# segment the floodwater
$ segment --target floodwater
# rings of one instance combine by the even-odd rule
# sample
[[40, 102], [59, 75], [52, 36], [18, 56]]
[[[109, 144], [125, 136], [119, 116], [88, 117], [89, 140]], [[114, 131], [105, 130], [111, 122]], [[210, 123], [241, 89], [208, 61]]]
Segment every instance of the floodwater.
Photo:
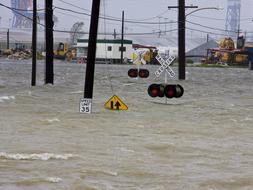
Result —
[[[147, 79], [132, 79], [127, 77], [127, 71], [134, 66], [126, 65], [96, 65], [93, 105], [93, 114], [79, 114], [79, 99], [83, 97], [85, 65], [55, 62], [55, 85], [44, 85], [44, 63], [39, 61], [37, 72], [37, 87], [30, 87], [31, 69], [31, 61], [13, 61], [1, 59], [0, 64], [0, 190], [189, 190], [253, 190], [253, 72], [245, 68], [199, 68], [193, 67], [187, 68], [187, 80], [181, 81], [169, 79], [169, 83], [179, 83], [184, 87], [185, 93], [181, 99], [169, 99], [165, 105], [165, 98], [152, 98], [147, 95], [147, 88], [152, 83], [160, 83], [164, 82], [164, 75], [155, 80], [154, 73], [158, 66], [145, 66], [153, 74]], [[104, 103], [114, 94], [120, 97], [129, 109], [125, 111], [112, 111], [104, 108]], [[176, 66], [172, 69], [177, 71]]]

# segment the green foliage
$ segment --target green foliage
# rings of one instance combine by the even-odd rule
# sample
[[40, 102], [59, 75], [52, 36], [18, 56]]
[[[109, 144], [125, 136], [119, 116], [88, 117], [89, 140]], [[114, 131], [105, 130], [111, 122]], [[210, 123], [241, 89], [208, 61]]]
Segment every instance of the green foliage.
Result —
[[186, 63], [193, 64], [195, 62], [191, 59], [186, 59]]

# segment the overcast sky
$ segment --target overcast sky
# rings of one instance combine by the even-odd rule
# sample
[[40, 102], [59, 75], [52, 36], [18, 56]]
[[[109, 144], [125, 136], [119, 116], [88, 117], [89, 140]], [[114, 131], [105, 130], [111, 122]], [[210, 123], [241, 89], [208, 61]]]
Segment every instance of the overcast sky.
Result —
[[[125, 14], [125, 19], [142, 20], [146, 22], [159, 22], [159, 17], [161, 22], [177, 21], [177, 10], [169, 10], [166, 8], [170, 5], [177, 5], [177, 0], [101, 0], [101, 14], [112, 17], [121, 18], [122, 11], [124, 10]], [[205, 26], [214, 27], [220, 29], [225, 29], [225, 23], [227, 7], [227, 0], [186, 0], [186, 5], [196, 5], [200, 8], [207, 7], [219, 7], [224, 9], [222, 10], [205, 10], [199, 11], [187, 17], [187, 20], [194, 23], [198, 23]], [[57, 29], [64, 29], [69, 30], [74, 23], [81, 21], [85, 23], [84, 30], [89, 31], [89, 23], [90, 19], [89, 16], [81, 15], [71, 12], [55, 9], [54, 14], [58, 17], [59, 21], [56, 25]], [[241, 29], [244, 31], [253, 31], [253, 0], [241, 0]], [[57, 7], [70, 9], [81, 12], [90, 13], [92, 0], [53, 0], [53, 4]], [[159, 24], [141, 24], [125, 23], [126, 32], [133, 33], [158, 31], [159, 27]], [[100, 20], [100, 31], [112, 32], [114, 28], [120, 33], [122, 23], [113, 21], [106, 21]], [[8, 27], [10, 19], [12, 15], [11, 11], [1, 6], [0, 7], [0, 15], [2, 18], [1, 27]], [[213, 32], [214, 33], [222, 33], [222, 31], [209, 29], [198, 25], [187, 23], [187, 27], [189, 28]], [[160, 29], [163, 30], [167, 29], [168, 30], [177, 28], [177, 24], [160, 24]], [[191, 31], [191, 35], [207, 35], [203, 32]], [[38, 0], [38, 4], [40, 8], [44, 8], [44, 0]], [[1, 3], [10, 6], [11, 0], [1, 0]], [[187, 14], [193, 10], [186, 10]], [[68, 4], [68, 2], [74, 5], [74, 6]]]

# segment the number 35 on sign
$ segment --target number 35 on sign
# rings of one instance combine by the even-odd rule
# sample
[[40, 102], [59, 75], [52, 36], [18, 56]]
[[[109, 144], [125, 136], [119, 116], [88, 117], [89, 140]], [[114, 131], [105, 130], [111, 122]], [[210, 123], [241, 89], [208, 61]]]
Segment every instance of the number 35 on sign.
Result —
[[92, 105], [92, 99], [89, 99], [83, 98], [81, 99], [80, 100], [80, 113], [91, 113]]

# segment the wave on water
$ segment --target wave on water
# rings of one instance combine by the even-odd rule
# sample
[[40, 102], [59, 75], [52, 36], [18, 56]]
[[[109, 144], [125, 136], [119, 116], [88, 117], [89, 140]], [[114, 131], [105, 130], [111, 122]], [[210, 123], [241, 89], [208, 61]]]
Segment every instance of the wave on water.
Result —
[[36, 178], [24, 179], [13, 183], [19, 186], [33, 186], [37, 184], [44, 183], [58, 183], [63, 181], [63, 179], [58, 177], [47, 177], [43, 178]]
[[72, 91], [74, 92], [70, 92], [70, 94], [80, 94], [84, 92], [82, 91]]
[[58, 183], [62, 181], [62, 179], [58, 177], [49, 177], [48, 176], [47, 181], [54, 183]]
[[53, 119], [49, 119], [45, 120], [48, 121], [50, 123], [56, 122], [60, 122], [61, 121], [57, 118], [51, 118]]
[[46, 161], [51, 159], [62, 160], [67, 160], [74, 157], [76, 156], [72, 154], [56, 154], [50, 153], [32, 154], [21, 154], [19, 153], [15, 154], [3, 152], [0, 152], [0, 159], [17, 160], [39, 160]]
[[14, 100], [15, 98], [15, 96], [0, 96], [0, 102], [3, 102], [7, 100]]

